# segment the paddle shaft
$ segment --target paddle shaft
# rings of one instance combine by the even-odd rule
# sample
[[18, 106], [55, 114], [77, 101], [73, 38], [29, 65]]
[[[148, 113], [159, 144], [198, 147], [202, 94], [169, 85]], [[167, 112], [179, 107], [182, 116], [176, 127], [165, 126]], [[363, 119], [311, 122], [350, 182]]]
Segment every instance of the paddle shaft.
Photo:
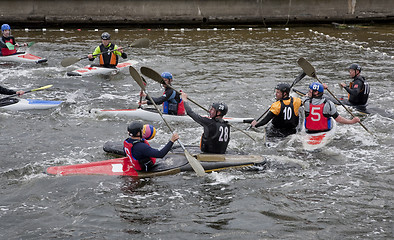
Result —
[[[36, 91], [38, 91], [46, 89], [50, 87], [52, 87], [52, 85], [48, 85], [38, 88], [25, 91], [24, 94]], [[0, 101], [10, 98], [15, 97], [20, 95], [18, 94], [12, 94], [14, 95], [10, 95], [4, 98], [1, 98]]]

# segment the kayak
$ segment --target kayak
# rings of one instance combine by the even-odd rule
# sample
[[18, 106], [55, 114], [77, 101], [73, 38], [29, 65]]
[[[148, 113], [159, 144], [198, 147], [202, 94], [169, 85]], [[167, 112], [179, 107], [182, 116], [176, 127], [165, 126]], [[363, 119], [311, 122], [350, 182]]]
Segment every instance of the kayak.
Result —
[[[114, 109], [110, 110], [98, 109], [91, 109], [89, 112], [96, 116], [116, 117], [136, 118], [149, 121], [161, 121], [162, 119], [160, 115], [156, 109], [146, 108], [147, 109], [138, 108], [136, 109]], [[187, 115], [175, 115], [163, 114], [163, 116], [167, 121], [182, 122], [194, 122], [194, 120]], [[224, 117], [223, 119], [231, 123], [251, 123], [253, 120], [253, 118], [242, 118]]]
[[311, 133], [307, 133], [303, 123], [303, 127], [299, 134], [299, 138], [301, 141], [304, 149], [308, 151], [311, 151], [319, 149], [325, 146], [329, 143], [331, 142], [335, 135], [337, 129], [337, 125], [335, 119], [331, 119], [333, 126], [330, 130], [321, 132]]
[[115, 68], [101, 67], [102, 66], [89, 65], [79, 69], [77, 69], [71, 72], [67, 72], [68, 77], [69, 76], [79, 76], [98, 75], [112, 75], [118, 73], [121, 69], [134, 65], [138, 63], [138, 61], [134, 60], [128, 60], [130, 61], [123, 62], [118, 64]]
[[[180, 172], [189, 171], [193, 171], [184, 154], [178, 153], [169, 153], [163, 158], [157, 159], [153, 168], [149, 172], [137, 171], [132, 167], [128, 158], [126, 157], [88, 163], [62, 166], [53, 166], [46, 169], [46, 173], [52, 175], [60, 175], [64, 176], [69, 175], [111, 175], [141, 177], [141, 178], [148, 177], [176, 174]], [[211, 154], [197, 154], [195, 156], [200, 162], [206, 172], [218, 171], [233, 168], [245, 167], [249, 166], [258, 165], [260, 166], [266, 163], [265, 159], [261, 156], [255, 155], [245, 155]]]
[[5, 56], [0, 56], [0, 61], [3, 62], [10, 62], [29, 63], [37, 63], [35, 64], [43, 63], [47, 62], [47, 59], [36, 56], [28, 53], [22, 52], [17, 52], [16, 54]]
[[0, 109], [13, 110], [11, 111], [28, 110], [40, 110], [52, 108], [59, 106], [62, 102], [63, 101], [54, 101], [42, 100], [30, 99], [26, 99], [6, 98], [8, 99], [1, 100], [0, 103]]

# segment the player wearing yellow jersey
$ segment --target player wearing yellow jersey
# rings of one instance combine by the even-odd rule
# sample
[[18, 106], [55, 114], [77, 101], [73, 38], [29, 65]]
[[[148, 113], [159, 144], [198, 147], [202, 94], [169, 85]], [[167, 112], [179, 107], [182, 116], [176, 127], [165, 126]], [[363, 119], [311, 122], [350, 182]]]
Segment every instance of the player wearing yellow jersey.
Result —
[[289, 96], [290, 90], [290, 86], [284, 83], [280, 83], [275, 88], [275, 97], [277, 101], [272, 104], [267, 115], [260, 121], [258, 123], [255, 119], [251, 124], [255, 128], [265, 125], [272, 120], [272, 127], [267, 129], [267, 137], [284, 137], [296, 133], [296, 128], [299, 122], [299, 109], [302, 103], [301, 98], [293, 97]]

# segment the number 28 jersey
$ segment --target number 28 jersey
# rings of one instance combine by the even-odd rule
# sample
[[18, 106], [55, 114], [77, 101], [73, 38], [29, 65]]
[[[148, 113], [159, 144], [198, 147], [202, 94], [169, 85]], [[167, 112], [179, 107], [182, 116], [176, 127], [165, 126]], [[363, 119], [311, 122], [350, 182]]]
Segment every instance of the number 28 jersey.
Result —
[[201, 138], [200, 147], [201, 151], [208, 153], [212, 153], [223, 154], [226, 152], [227, 147], [230, 140], [230, 127], [228, 123], [222, 120], [208, 119], [212, 122], [206, 127], [210, 130], [204, 132]]

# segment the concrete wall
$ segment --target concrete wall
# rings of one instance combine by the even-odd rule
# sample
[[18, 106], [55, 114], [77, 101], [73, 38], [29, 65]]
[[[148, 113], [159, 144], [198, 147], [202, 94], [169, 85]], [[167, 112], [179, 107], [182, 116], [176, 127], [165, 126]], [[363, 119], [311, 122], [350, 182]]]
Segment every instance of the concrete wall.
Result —
[[209, 24], [257, 24], [276, 23], [280, 24], [291, 23], [346, 21], [394, 21], [394, 0], [388, 0], [170, 0], [87, 0], [83, 1], [79, 0], [37, 0], [31, 1], [13, 0], [11, 1], [0, 1], [0, 23], [24, 24], [26, 26], [72, 25], [76, 24], [101, 25], [106, 24], [121, 25], [157, 24], [161, 25], [170, 24], [194, 24], [198, 25]]

